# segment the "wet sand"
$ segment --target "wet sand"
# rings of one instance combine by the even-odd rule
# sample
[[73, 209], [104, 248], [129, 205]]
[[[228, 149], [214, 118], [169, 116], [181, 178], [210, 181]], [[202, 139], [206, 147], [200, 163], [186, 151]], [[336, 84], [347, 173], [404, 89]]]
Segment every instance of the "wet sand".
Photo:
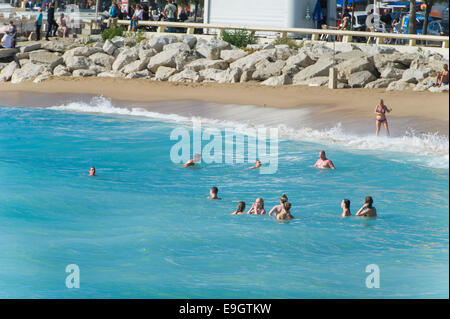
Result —
[[389, 116], [394, 133], [402, 134], [408, 129], [413, 129], [417, 132], [433, 132], [448, 136], [449, 97], [448, 93], [415, 92], [411, 91], [387, 92], [383, 89], [354, 89], [332, 90], [322, 87], [293, 86], [269, 87], [254, 83], [236, 84], [224, 84], [210, 83], [194, 84], [174, 83], [135, 79], [103, 78], [54, 78], [38, 84], [30, 82], [20, 84], [0, 83], [0, 105], [9, 106], [35, 106], [44, 107], [64, 104], [75, 100], [87, 101], [94, 96], [102, 95], [113, 100], [115, 105], [121, 107], [139, 107], [162, 113], [172, 113], [187, 116], [198, 116], [230, 120], [250, 120], [255, 117], [261, 119], [266, 125], [283, 123], [291, 127], [306, 126], [313, 128], [330, 128], [341, 122], [347, 130], [362, 133], [372, 132], [374, 128], [374, 109], [380, 98], [384, 100], [394, 110]]

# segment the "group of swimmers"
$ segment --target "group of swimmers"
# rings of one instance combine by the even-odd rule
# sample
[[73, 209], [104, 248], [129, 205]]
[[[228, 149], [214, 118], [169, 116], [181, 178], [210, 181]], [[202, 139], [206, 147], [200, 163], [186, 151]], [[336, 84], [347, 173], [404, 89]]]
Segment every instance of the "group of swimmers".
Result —
[[[287, 194], [282, 194], [279, 205], [274, 206], [269, 213], [269, 217], [274, 215], [277, 220], [291, 220], [296, 218], [290, 212], [292, 205], [288, 200]], [[264, 198], [258, 197], [247, 212], [245, 212], [246, 207], [246, 203], [243, 201], [238, 202], [237, 208], [231, 215], [265, 215], [266, 211], [264, 207]], [[370, 196], [366, 196], [364, 204], [354, 216], [367, 217], [376, 217], [377, 213], [376, 209], [373, 205], [373, 198]], [[347, 217], [351, 216], [350, 205], [351, 203], [349, 199], [344, 199], [341, 203], [342, 212], [341, 217]], [[218, 187], [211, 187], [208, 199], [215, 200], [222, 200], [218, 196]]]

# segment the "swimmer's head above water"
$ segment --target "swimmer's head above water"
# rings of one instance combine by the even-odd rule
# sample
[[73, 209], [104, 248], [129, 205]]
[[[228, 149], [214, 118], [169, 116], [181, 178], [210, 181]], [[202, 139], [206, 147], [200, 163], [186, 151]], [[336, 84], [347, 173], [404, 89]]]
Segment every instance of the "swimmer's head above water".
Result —
[[217, 187], [215, 187], [215, 186], [211, 188], [210, 191], [210, 196], [207, 198], [212, 199], [221, 199], [219, 198], [218, 197], [218, 191], [219, 191]]
[[91, 167], [89, 171], [89, 176], [95, 176], [96, 172], [96, 171], [95, 167]]

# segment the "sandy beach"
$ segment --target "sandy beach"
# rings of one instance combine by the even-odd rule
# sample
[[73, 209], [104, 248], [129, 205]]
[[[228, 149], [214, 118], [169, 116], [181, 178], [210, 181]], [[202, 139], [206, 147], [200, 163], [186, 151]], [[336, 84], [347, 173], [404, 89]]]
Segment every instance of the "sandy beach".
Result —
[[30, 82], [19, 84], [4, 83], [0, 84], [0, 104], [8, 106], [50, 106], [58, 102], [53, 99], [46, 98], [46, 94], [59, 95], [66, 99], [72, 95], [101, 95], [116, 101], [130, 101], [138, 103], [140, 107], [149, 108], [157, 102], [170, 101], [197, 101], [207, 103], [242, 105], [250, 105], [283, 109], [305, 109], [312, 110], [314, 117], [322, 122], [357, 122], [361, 119], [368, 120], [374, 118], [373, 110], [381, 97], [394, 111], [388, 116], [394, 119], [408, 119], [408, 125], [412, 126], [419, 131], [433, 132], [448, 135], [449, 99], [448, 93], [440, 93], [405, 91], [387, 92], [383, 89], [353, 89], [333, 90], [323, 87], [291, 86], [275, 87], [269, 87], [254, 83], [236, 84], [222, 84], [212, 83], [192, 84], [150, 81], [137, 79], [107, 78], [68, 78], [63, 77], [51, 79], [42, 83], [37, 84]]

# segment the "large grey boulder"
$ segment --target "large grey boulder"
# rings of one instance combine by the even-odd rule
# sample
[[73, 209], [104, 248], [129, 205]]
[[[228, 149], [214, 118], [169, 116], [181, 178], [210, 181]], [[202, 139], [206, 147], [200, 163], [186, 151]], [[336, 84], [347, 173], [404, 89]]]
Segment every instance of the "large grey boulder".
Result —
[[240, 49], [236, 49], [234, 50], [222, 50], [220, 54], [220, 58], [225, 61], [231, 63], [244, 57], [247, 56], [248, 53], [245, 51]]
[[114, 53], [117, 48], [113, 43], [112, 41], [108, 40], [106, 40], [104, 44], [102, 49], [106, 54], [111, 55]]
[[138, 53], [140, 61], [141, 60], [145, 60], [149, 61], [151, 57], [155, 56], [158, 53], [155, 50], [151, 49], [146, 49], [140, 48], [139, 50], [138, 48]]
[[69, 50], [65, 52], [63, 56], [64, 60], [68, 58], [68, 57], [77, 56], [88, 57], [93, 54], [100, 52], [102, 52], [102, 49], [93, 47], [88, 47], [85, 46], [81, 47], [77, 47]]
[[231, 45], [229, 43], [219, 39], [213, 38], [208, 41], [198, 41], [197, 44], [196, 48], [197, 52], [201, 54], [204, 57], [209, 59], [216, 60], [220, 58], [221, 51], [223, 50], [227, 50], [231, 49]]
[[292, 49], [287, 45], [277, 45], [275, 46], [276, 52], [276, 59], [279, 60], [286, 60], [296, 53], [296, 50]]
[[135, 61], [130, 63], [124, 66], [122, 72], [127, 74], [132, 73], [134, 73], [142, 71], [147, 68], [148, 61], [142, 60], [137, 60]]
[[218, 69], [214, 69], [208, 68], [210, 69], [204, 69], [199, 72], [200, 76], [205, 80], [203, 81], [214, 82], [219, 82], [219, 80], [220, 78], [225, 76], [226, 71]]
[[293, 66], [300, 68], [305, 68], [310, 66], [314, 64], [315, 62], [306, 52], [302, 51], [301, 52], [288, 58], [286, 61], [286, 67]]
[[97, 74], [105, 72], [111, 71], [111, 69], [100, 65], [92, 64], [89, 66], [89, 70], [91, 70], [95, 72]]
[[20, 46], [20, 52], [22, 53], [29, 52], [41, 49], [41, 43], [39, 42], [35, 42], [37, 43], [25, 43]]
[[386, 46], [372, 45], [362, 45], [361, 47], [360, 45], [360, 50], [364, 52], [368, 55], [370, 56], [374, 56], [382, 54], [390, 54], [396, 52], [395, 48]]
[[163, 35], [165, 36], [161, 36], [153, 38], [147, 41], [143, 44], [144, 47], [148, 49], [153, 49], [157, 51], [157, 52], [161, 52], [163, 49], [165, 45], [172, 43], [178, 42], [178, 40], [175, 36], [169, 35]]
[[185, 34], [180, 36], [180, 41], [186, 44], [191, 48], [189, 49], [194, 49], [197, 43], [197, 38], [195, 36], [191, 35], [190, 35]]
[[230, 68], [233, 69], [239, 69], [242, 71], [240, 72], [247, 70], [255, 70], [255, 67], [258, 62], [265, 60], [274, 60], [276, 56], [276, 49], [270, 49], [268, 50], [258, 51], [253, 53], [230, 64]]
[[96, 76], [99, 77], [116, 78], [124, 77], [124, 74], [120, 72], [109, 71], [107, 72], [100, 73]]
[[372, 73], [376, 73], [375, 67], [371, 59], [364, 57], [362, 58], [355, 58], [342, 62], [341, 63], [337, 65], [338, 77], [341, 78], [349, 79], [349, 78], [351, 74], [363, 71], [368, 71]]
[[72, 74], [72, 73], [68, 71], [66, 67], [63, 65], [59, 65], [54, 68], [53, 73], [54, 76], [71, 76]]
[[93, 62], [94, 64], [98, 65], [111, 69], [114, 62], [114, 57], [105, 53], [101, 53], [99, 52], [89, 56], [89, 60]]
[[380, 71], [388, 67], [392, 67], [400, 69], [405, 69], [409, 68], [410, 65], [412, 60], [406, 59], [407, 60], [404, 59], [405, 55], [399, 53], [395, 53], [393, 54], [382, 54], [376, 55], [372, 57], [374, 64], [377, 70]]
[[54, 52], [63, 53], [71, 49], [76, 47], [81, 46], [81, 44], [73, 43], [69, 43], [62, 41], [44, 41], [46, 42], [41, 42], [41, 48], [49, 51]]
[[381, 77], [384, 78], [388, 78], [398, 80], [401, 78], [404, 71], [404, 70], [392, 67], [387, 67], [381, 71]]
[[206, 44], [200, 44], [202, 45], [197, 45], [196, 51], [205, 58], [213, 60], [219, 59], [220, 57], [221, 50], [220, 49], [216, 47], [212, 47]]
[[170, 67], [175, 68], [176, 66], [176, 58], [178, 54], [179, 56], [179, 51], [175, 49], [176, 50], [169, 50], [161, 52], [150, 58], [149, 64], [148, 65], [148, 69], [152, 71], [152, 72], [156, 72], [159, 67], [162, 66]]
[[334, 54], [334, 59], [341, 61], [344, 61], [359, 58], [365, 58], [369, 56], [364, 52], [358, 49], [358, 50], [342, 52], [338, 53], [335, 56]]
[[419, 56], [412, 61], [410, 68], [415, 69], [421, 70], [422, 69], [431, 69], [435, 71], [442, 71], [445, 64], [448, 64], [448, 61], [442, 59], [430, 58], [423, 58]]
[[269, 78], [261, 83], [262, 85], [271, 86], [276, 86], [287, 85], [292, 84], [292, 78], [289, 76], [284, 74], [279, 76], [274, 76]]
[[33, 83], [40, 83], [47, 80], [51, 78], [52, 74], [50, 71], [44, 71], [44, 72], [37, 76], [33, 81]]
[[69, 57], [65, 59], [65, 63], [68, 70], [71, 72], [78, 69], [88, 69], [90, 64], [88, 58], [87, 58], [83, 56], [69, 56]]
[[47, 71], [50, 71], [49, 67], [44, 65], [38, 64], [28, 63], [19, 69], [16, 69], [13, 74], [11, 80], [11, 82], [15, 84], [18, 83], [26, 82], [27, 81], [32, 80], [39, 75]]
[[221, 83], [236, 83], [240, 82], [240, 80], [242, 72], [240, 69], [227, 69], [226, 71], [218, 75], [218, 82]]
[[314, 64], [302, 70], [294, 76], [293, 81], [294, 84], [311, 78], [323, 76], [328, 76], [329, 74], [329, 69], [337, 63], [331, 59], [327, 58], [323, 58], [321, 59], [320, 59]]
[[129, 73], [126, 77], [128, 79], [149, 79], [152, 77], [152, 73], [147, 69], [145, 69], [143, 70]]
[[114, 62], [112, 66], [112, 70], [114, 71], [118, 71], [120, 70], [128, 64], [129, 64], [137, 60], [139, 56], [136, 50], [125, 50], [119, 54]]
[[282, 60], [279, 60], [275, 62], [271, 62], [267, 60], [263, 60], [255, 66], [256, 70], [254, 72], [252, 76], [253, 79], [259, 81], [263, 81], [271, 77], [281, 75], [282, 71], [282, 70], [286, 64], [286, 62]]
[[96, 76], [97, 74], [94, 70], [86, 69], [76, 69], [78, 70], [74, 70], [72, 74], [75, 77], [89, 77]]
[[204, 80], [202, 78], [199, 74], [200, 73], [190, 70], [185, 70], [181, 72], [176, 74], [175, 74], [169, 78], [169, 82], [177, 82], [194, 83], [198, 83]]
[[324, 86], [328, 84], [329, 78], [328, 76], [321, 76], [312, 78], [302, 81], [298, 81], [293, 84], [295, 85], [299, 85], [318, 86]]
[[14, 57], [14, 56], [18, 51], [18, 49], [14, 48], [0, 48], [0, 58], [9, 58]]
[[181, 51], [190, 51], [191, 48], [190, 48], [188, 44], [181, 42], [177, 42], [173, 43], [167, 44], [163, 47], [163, 50], [173, 50], [173, 49]]
[[192, 51], [182, 51], [178, 54], [175, 57], [175, 62], [176, 68], [178, 71], [182, 71], [186, 65], [192, 62], [202, 58], [202, 57], [198, 52], [194, 51], [190, 50]]
[[5, 67], [1, 70], [0, 75], [0, 82], [5, 82], [10, 81], [13, 74], [19, 67], [18, 63], [14, 61], [12, 61]]
[[432, 87], [433, 86], [435, 82], [435, 78], [433, 77], [428, 77], [419, 82], [413, 90], [416, 91], [425, 91]]
[[402, 81], [410, 83], [417, 83], [421, 80], [427, 77], [432, 71], [431, 69], [424, 69], [420, 70], [414, 69], [408, 69], [403, 72], [402, 77]]
[[125, 44], [125, 38], [121, 36], [115, 36], [115, 37], [111, 39], [111, 41], [115, 46], [119, 48], [124, 46]]
[[171, 76], [177, 72], [178, 71], [174, 68], [167, 67], [163, 66], [160, 66], [157, 70], [155, 75], [155, 79], [158, 81], [167, 81]]
[[414, 87], [414, 84], [413, 84], [400, 80], [392, 82], [391, 82], [387, 88], [387, 91], [399, 91], [408, 89]]
[[208, 69], [210, 68], [215, 69], [224, 70], [228, 67], [228, 63], [224, 61], [220, 60], [211, 60], [203, 58], [202, 58], [189, 63], [184, 67], [187, 69], [192, 70], [198, 72], [204, 69]]
[[49, 52], [44, 50], [41, 50], [37, 51], [33, 51], [29, 53], [29, 58], [31, 63], [38, 64], [43, 64], [48, 66], [52, 70], [58, 65], [63, 64], [64, 61], [62, 57], [54, 53]]
[[360, 71], [355, 73], [352, 73], [348, 78], [348, 84], [353, 88], [361, 88], [365, 86], [367, 84], [377, 79], [375, 75], [369, 71], [365, 70], [364, 71]]
[[393, 78], [380, 78], [365, 85], [365, 88], [372, 89], [382, 88], [386, 88], [388, 87], [390, 83], [394, 82], [396, 80]]

